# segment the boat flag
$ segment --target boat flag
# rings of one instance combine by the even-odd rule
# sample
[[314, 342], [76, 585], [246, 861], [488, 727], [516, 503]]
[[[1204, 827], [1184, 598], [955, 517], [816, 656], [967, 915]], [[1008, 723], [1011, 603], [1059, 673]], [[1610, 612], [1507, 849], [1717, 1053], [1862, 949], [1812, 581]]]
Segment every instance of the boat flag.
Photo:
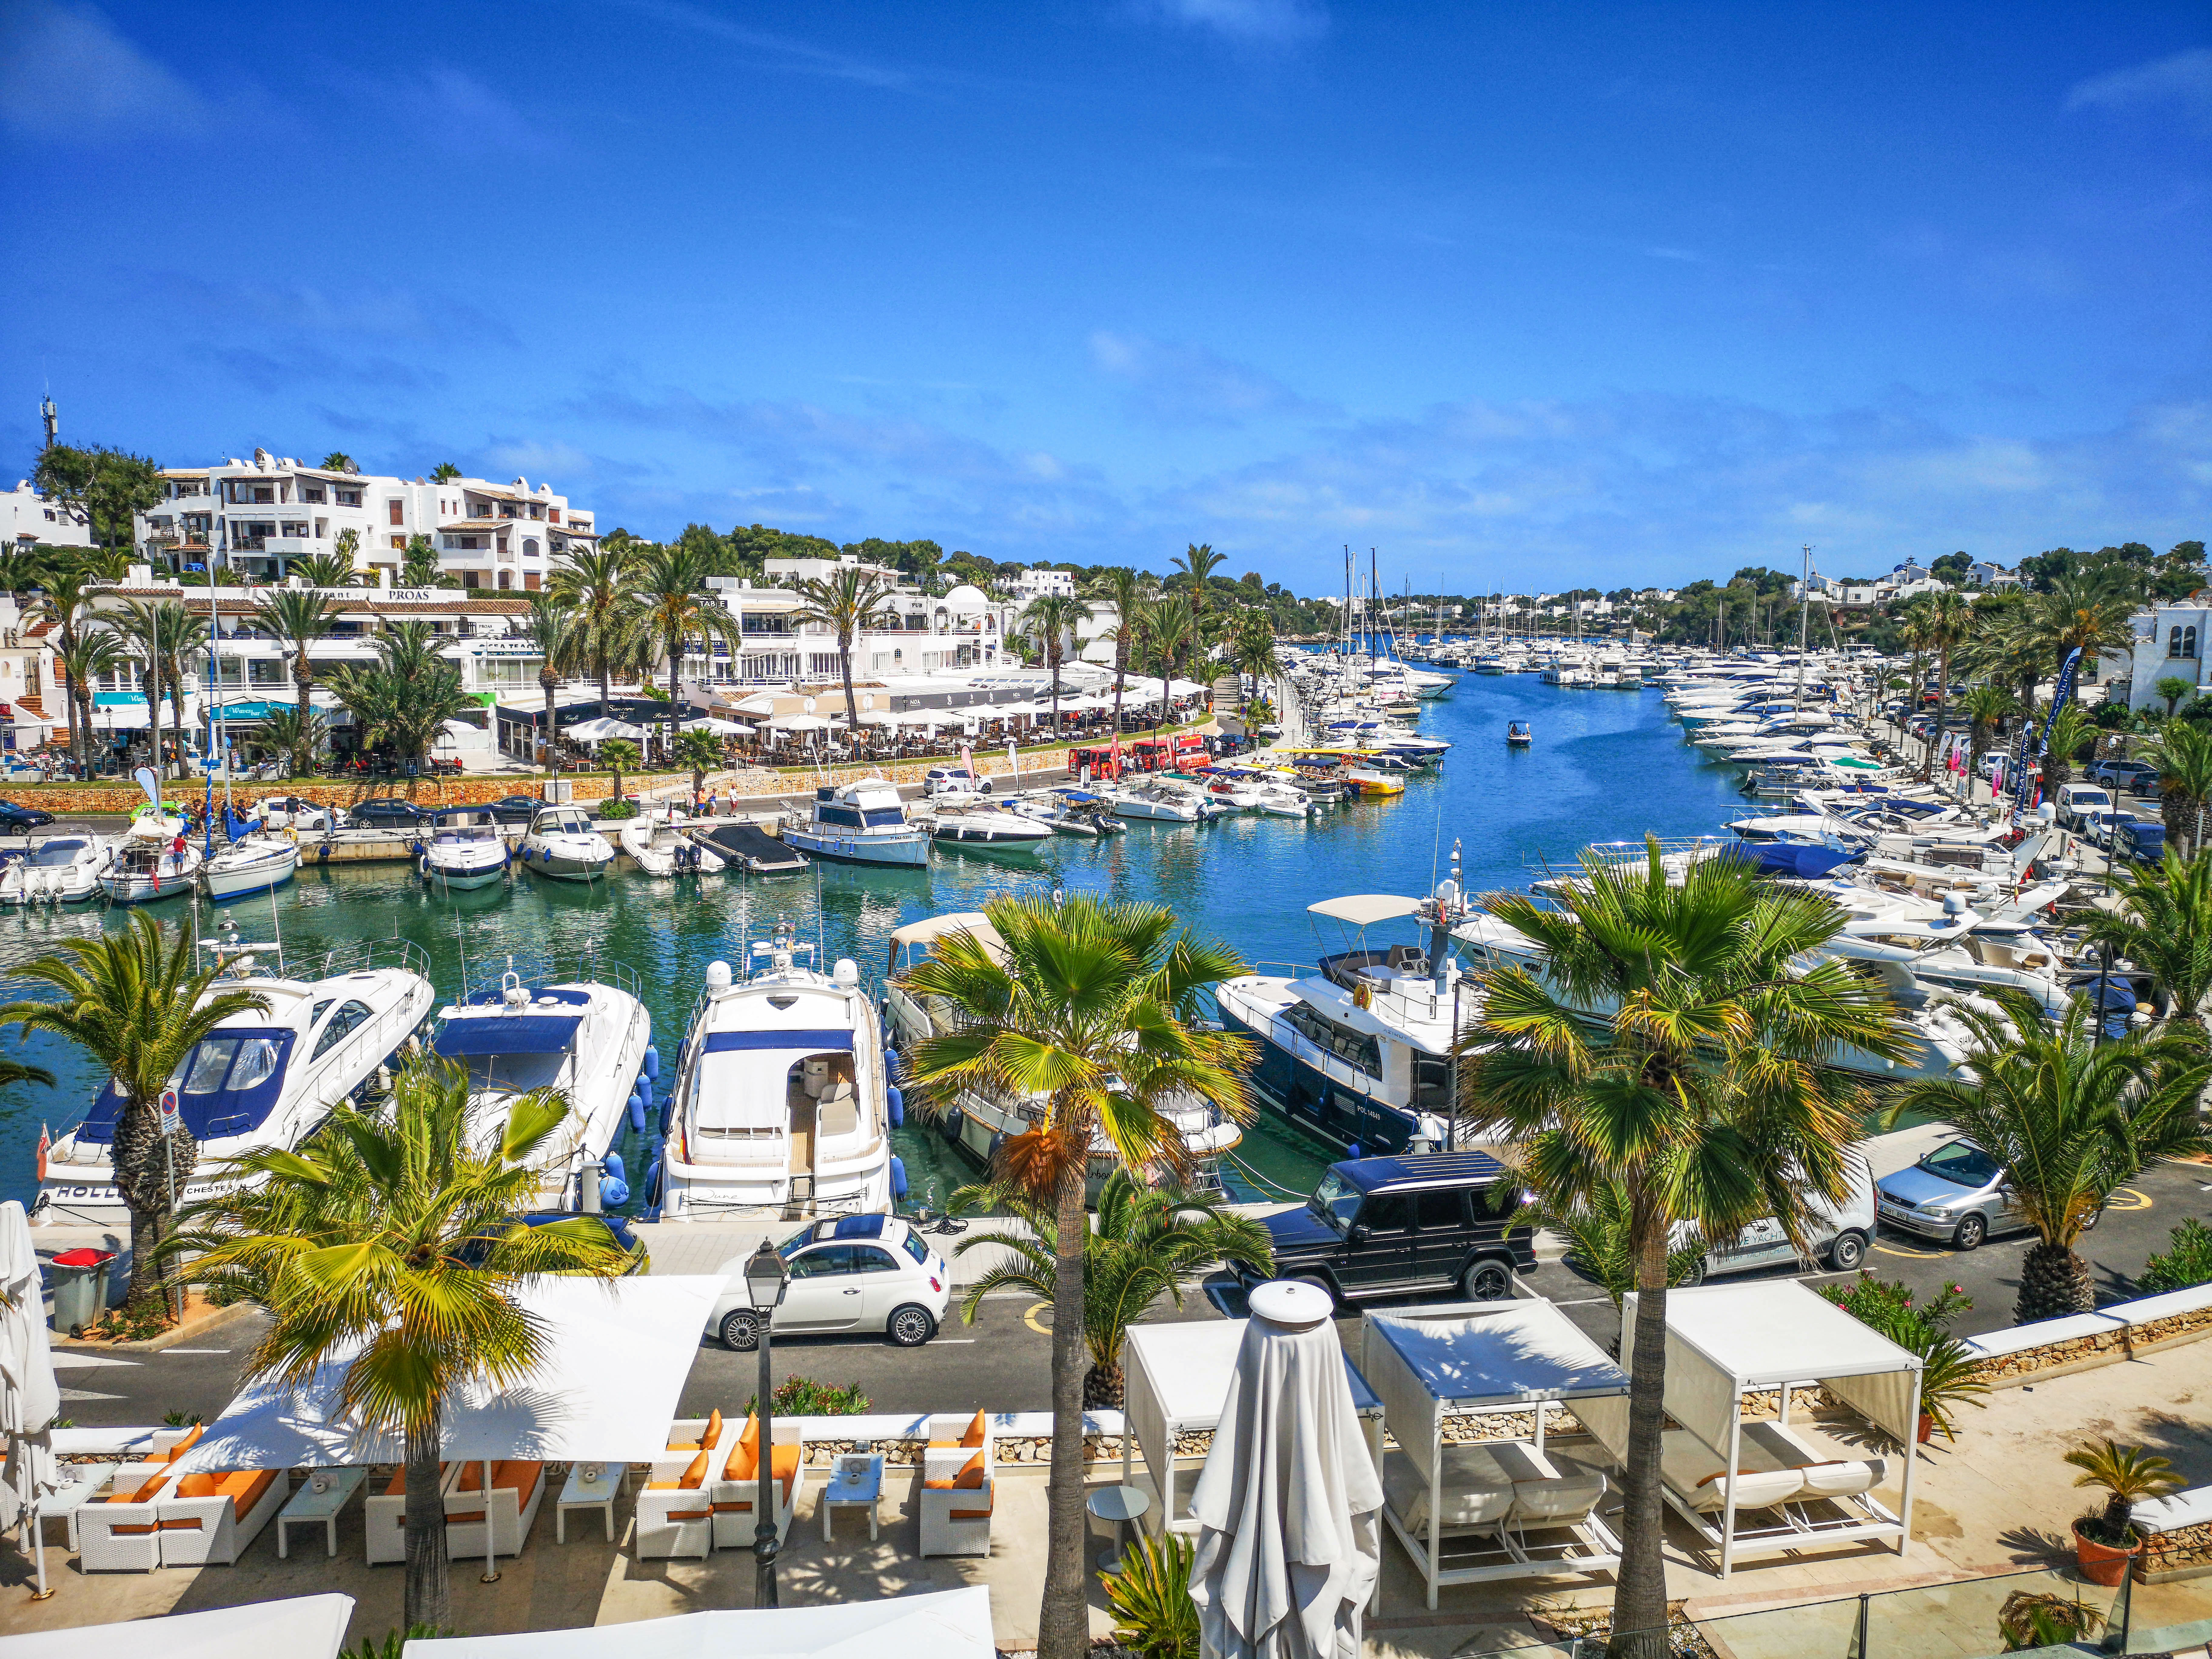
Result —
[[38, 1177], [42, 1182], [46, 1177], [48, 1170], [48, 1158], [51, 1144], [50, 1125], [42, 1120], [41, 1135], [36, 1146], [36, 1161]]

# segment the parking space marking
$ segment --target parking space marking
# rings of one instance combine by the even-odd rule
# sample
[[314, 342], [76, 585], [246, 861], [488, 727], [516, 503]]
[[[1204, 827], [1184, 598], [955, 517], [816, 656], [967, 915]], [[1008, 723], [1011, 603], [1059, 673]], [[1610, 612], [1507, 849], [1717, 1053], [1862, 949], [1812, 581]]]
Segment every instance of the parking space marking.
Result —
[[[1036, 1334], [1049, 1335], [1052, 1328], [1049, 1321], [1052, 1306], [1051, 1303], [1039, 1302], [1033, 1304], [1023, 1316], [1024, 1323]], [[1041, 1321], [1039, 1315], [1047, 1316]]]
[[[2124, 1212], [2148, 1210], [2154, 1206], [2154, 1200], [2138, 1189], [2129, 1187], [2120, 1187], [2114, 1189], [2112, 1196], [2107, 1200], [2106, 1207]], [[2129, 1201], [2122, 1202], [2123, 1197]]]
[[1902, 1258], [1930, 1260], [1942, 1258], [1944, 1252], [1918, 1250], [1903, 1248], [1884, 1243], [1875, 1243], [1871, 1248], [1876, 1252]]

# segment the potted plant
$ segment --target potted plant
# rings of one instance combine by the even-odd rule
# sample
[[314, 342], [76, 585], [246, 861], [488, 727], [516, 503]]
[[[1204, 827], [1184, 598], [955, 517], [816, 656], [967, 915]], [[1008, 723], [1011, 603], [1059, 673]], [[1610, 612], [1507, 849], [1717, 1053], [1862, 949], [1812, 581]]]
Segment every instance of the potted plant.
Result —
[[2105, 1614], [2076, 1601], [2047, 1592], [2019, 1589], [2009, 1595], [1998, 1612], [1998, 1631], [2007, 1653], [2055, 1648], [2094, 1636], [2105, 1623]]
[[1113, 1636], [1124, 1648], [1151, 1659], [1199, 1659], [1201, 1632], [1197, 1608], [1190, 1595], [1189, 1580], [1195, 1552], [1191, 1540], [1179, 1534], [1141, 1536], [1124, 1555], [1121, 1572], [1101, 1575], [1101, 1584], [1116, 1623]]
[[2118, 1587], [2142, 1546], [2142, 1534], [2133, 1522], [2133, 1505], [2179, 1491], [2185, 1483], [2166, 1458], [2132, 1446], [2122, 1446], [2109, 1438], [2085, 1443], [2065, 1454], [2064, 1462], [2081, 1471], [2074, 1482], [2075, 1488], [2102, 1489], [2107, 1496], [2104, 1509], [2074, 1522], [2079, 1569], [2092, 1583]]

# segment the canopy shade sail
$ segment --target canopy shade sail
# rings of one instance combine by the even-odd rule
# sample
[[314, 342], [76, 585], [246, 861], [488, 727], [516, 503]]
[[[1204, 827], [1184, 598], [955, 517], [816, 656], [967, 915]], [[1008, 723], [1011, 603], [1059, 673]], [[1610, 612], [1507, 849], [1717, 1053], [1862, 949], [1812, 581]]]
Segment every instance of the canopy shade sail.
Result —
[[818, 715], [796, 713], [774, 715], [766, 723], [770, 729], [802, 732], [829, 730], [833, 723], [830, 720]]
[[684, 732], [701, 732], [717, 738], [745, 735], [753, 732], [754, 727], [745, 723], [708, 716], [684, 721], [681, 728]]
[[710, 1611], [588, 1628], [409, 1641], [409, 1653], [424, 1659], [723, 1659], [736, 1654], [749, 1659], [875, 1659], [894, 1652], [902, 1659], [995, 1659], [988, 1589], [977, 1586], [946, 1591], [806, 1607]]
[[890, 939], [894, 958], [900, 946], [927, 947], [947, 934], [962, 932], [971, 933], [994, 958], [1005, 959], [1005, 943], [988, 917], [981, 913], [949, 913], [913, 922], [893, 931]]
[[598, 718], [561, 728], [561, 735], [582, 742], [593, 743], [617, 739], [635, 741], [648, 736], [647, 728], [610, 718]]
[[1309, 914], [1363, 927], [1419, 913], [1420, 900], [1388, 894], [1350, 895], [1309, 905]]
[[240, 1656], [259, 1654], [283, 1659], [337, 1659], [356, 1603], [350, 1595], [333, 1593], [279, 1600], [251, 1601], [234, 1606], [97, 1626], [85, 1626], [10, 1636], [0, 1647], [10, 1659], [139, 1659], [154, 1653], [164, 1659], [240, 1659]]
[[[544, 1278], [526, 1282], [517, 1299], [541, 1323], [544, 1337], [539, 1366], [528, 1379], [506, 1390], [472, 1385], [446, 1401], [443, 1455], [459, 1460], [648, 1462], [664, 1454], [679, 1395], [699, 1350], [699, 1334], [724, 1282], [715, 1276], [638, 1275], [623, 1279]], [[399, 1462], [403, 1449], [397, 1431], [368, 1429], [341, 1404], [345, 1370], [356, 1349], [333, 1356], [303, 1388], [256, 1382], [238, 1395], [173, 1469], [179, 1474], [248, 1469], [359, 1466]]]

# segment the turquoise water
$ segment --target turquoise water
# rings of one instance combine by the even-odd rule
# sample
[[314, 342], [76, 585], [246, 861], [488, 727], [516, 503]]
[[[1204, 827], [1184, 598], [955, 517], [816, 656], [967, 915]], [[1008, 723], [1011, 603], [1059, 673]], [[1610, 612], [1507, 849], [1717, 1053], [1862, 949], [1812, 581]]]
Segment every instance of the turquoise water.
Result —
[[[1035, 858], [939, 853], [928, 869], [907, 871], [823, 865], [801, 877], [725, 876], [661, 882], [634, 875], [590, 888], [519, 877], [509, 885], [439, 897], [396, 862], [308, 872], [276, 899], [286, 954], [294, 967], [331, 946], [398, 933], [428, 951], [441, 994], [454, 992], [464, 951], [472, 972], [508, 953], [626, 963], [640, 975], [663, 1054], [672, 1055], [708, 962], [743, 963], [746, 945], [784, 916], [823, 943], [824, 961], [851, 956], [871, 980], [884, 971], [890, 932], [921, 916], [975, 908], [998, 893], [1065, 891], [1158, 901], [1255, 963], [1309, 965], [1323, 947], [1341, 948], [1334, 925], [1309, 919], [1306, 905], [1348, 892], [1423, 893], [1439, 878], [1456, 839], [1472, 891], [1524, 888], [1544, 861], [1562, 862], [1590, 841], [1711, 832], [1741, 804], [1733, 772], [1686, 744], [1656, 691], [1565, 690], [1526, 677], [1467, 677], [1449, 697], [1424, 704], [1421, 730], [1455, 744], [1440, 774], [1413, 778], [1403, 797], [1334, 808], [1308, 821], [1244, 815], [1203, 827], [1132, 823], [1127, 833], [1097, 842], [1059, 836]], [[43, 1121], [59, 1132], [80, 1117], [103, 1080], [69, 1046], [42, 1036], [3, 1051], [56, 1072], [55, 1089], [16, 1085], [0, 1097], [0, 1198], [33, 1195], [34, 1148]], [[1248, 1134], [1230, 1182], [1251, 1195], [1307, 1188], [1328, 1154], [1292, 1131], [1264, 1122]], [[49, 950], [57, 940], [124, 924], [125, 912], [83, 908], [0, 915], [0, 974]], [[937, 1204], [974, 1171], [932, 1133], [911, 1125], [897, 1135], [914, 1203]], [[266, 897], [231, 907], [246, 938], [265, 940], [273, 924]], [[1510, 750], [1502, 741], [1508, 720], [1530, 720], [1534, 746]], [[152, 907], [165, 923], [185, 923], [191, 899]], [[202, 902], [201, 930], [213, 927], [216, 913]], [[623, 1146], [634, 1180], [645, 1160]]]

